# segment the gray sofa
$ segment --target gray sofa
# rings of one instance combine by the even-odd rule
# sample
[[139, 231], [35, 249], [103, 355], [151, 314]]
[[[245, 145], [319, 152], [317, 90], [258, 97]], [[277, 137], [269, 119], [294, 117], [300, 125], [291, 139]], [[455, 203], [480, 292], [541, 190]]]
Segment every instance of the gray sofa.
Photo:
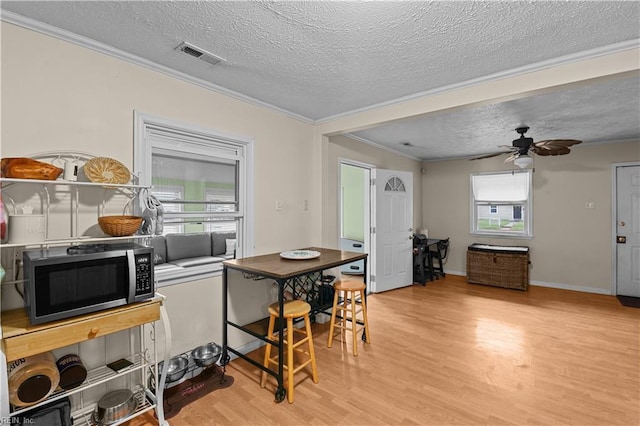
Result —
[[[152, 237], [149, 245], [154, 248], [154, 261], [155, 265], [154, 272], [159, 282], [184, 276], [208, 274], [222, 269], [222, 261], [235, 258], [235, 233], [194, 233], [192, 234], [170, 234]], [[233, 250], [228, 252], [228, 248]]]

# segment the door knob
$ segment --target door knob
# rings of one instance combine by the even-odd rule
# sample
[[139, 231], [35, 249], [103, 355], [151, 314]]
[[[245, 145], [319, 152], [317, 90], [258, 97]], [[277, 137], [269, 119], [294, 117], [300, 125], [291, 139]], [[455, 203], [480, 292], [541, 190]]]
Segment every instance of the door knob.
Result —
[[617, 236], [617, 243], [620, 244], [626, 244], [626, 236]]

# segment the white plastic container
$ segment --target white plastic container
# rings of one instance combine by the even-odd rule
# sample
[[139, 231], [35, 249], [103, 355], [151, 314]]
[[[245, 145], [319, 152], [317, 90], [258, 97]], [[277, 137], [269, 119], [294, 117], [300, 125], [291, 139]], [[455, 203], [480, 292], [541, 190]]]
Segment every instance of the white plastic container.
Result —
[[9, 243], [31, 243], [45, 241], [46, 229], [45, 215], [40, 214], [31, 214], [32, 210], [32, 206], [23, 206], [22, 208], [23, 214], [9, 215], [8, 228]]

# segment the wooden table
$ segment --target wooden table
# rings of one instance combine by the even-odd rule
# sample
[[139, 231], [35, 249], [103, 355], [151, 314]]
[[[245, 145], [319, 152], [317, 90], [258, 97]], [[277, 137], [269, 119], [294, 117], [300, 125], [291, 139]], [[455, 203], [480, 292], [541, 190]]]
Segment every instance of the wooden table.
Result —
[[[284, 323], [282, 315], [283, 309], [285, 288], [291, 288], [294, 298], [297, 296], [297, 289], [309, 281], [316, 281], [320, 279], [324, 270], [365, 259], [369, 256], [365, 253], [359, 253], [323, 248], [311, 247], [304, 250], [312, 250], [320, 252], [320, 256], [314, 259], [296, 260], [283, 259], [278, 253], [224, 261], [223, 266], [223, 343], [222, 362], [224, 366], [231, 360], [228, 351], [244, 359], [264, 371], [274, 376], [277, 380], [278, 386], [275, 392], [275, 398], [278, 403], [286, 398], [286, 390], [283, 384], [284, 371], [283, 364], [283, 350], [284, 340], [282, 330]], [[229, 321], [227, 309], [228, 289], [228, 269], [240, 271], [246, 278], [259, 279], [273, 279], [278, 285], [279, 290], [278, 299], [280, 316], [279, 323], [281, 328], [278, 337], [278, 342], [269, 341], [266, 337], [244, 326]], [[228, 346], [227, 334], [228, 326], [236, 328], [278, 347], [279, 359], [277, 372], [266, 367], [235, 349]], [[364, 265], [364, 280], [366, 285], [367, 269], [365, 260]], [[316, 308], [316, 313], [321, 310]]]

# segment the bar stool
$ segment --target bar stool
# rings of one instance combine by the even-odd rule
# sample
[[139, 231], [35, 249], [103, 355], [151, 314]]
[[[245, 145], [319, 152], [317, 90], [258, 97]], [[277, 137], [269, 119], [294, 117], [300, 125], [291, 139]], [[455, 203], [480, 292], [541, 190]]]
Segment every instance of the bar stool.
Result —
[[[318, 376], [309, 315], [311, 308], [309, 304], [301, 300], [292, 300], [284, 302], [284, 311], [283, 316], [286, 320], [286, 341], [285, 339], [287, 360], [284, 364], [284, 368], [287, 372], [287, 395], [289, 404], [294, 402], [294, 374], [311, 363], [312, 379], [314, 383], [318, 383]], [[279, 317], [279, 305], [277, 302], [270, 305], [268, 309], [270, 314], [267, 339], [271, 340], [276, 340], [274, 333], [276, 321]], [[278, 355], [271, 357], [271, 352], [272, 344], [268, 343], [266, 344], [263, 366], [268, 368], [270, 363], [278, 364]], [[294, 352], [305, 354], [309, 358], [296, 367], [294, 365]], [[296, 329], [293, 325], [293, 319], [304, 318], [305, 330]], [[262, 371], [261, 386], [266, 387], [267, 373]], [[306, 336], [294, 343], [294, 333], [299, 333]], [[308, 352], [297, 347], [308, 342]]]
[[[371, 343], [366, 309], [365, 294], [365, 283], [356, 281], [336, 281], [334, 285], [334, 291], [335, 289], [328, 341], [328, 347], [332, 346], [333, 339], [336, 327], [340, 329], [341, 333], [346, 333], [349, 328], [347, 323], [351, 322], [350, 330], [353, 338], [353, 355], [357, 357], [357, 335], [358, 331], [364, 329], [364, 336], [366, 343]], [[357, 314], [361, 313], [361, 320], [365, 326], [359, 328], [357, 323], [358, 319]], [[360, 294], [360, 302], [356, 302], [356, 293]], [[338, 304], [341, 294], [343, 299], [342, 305]], [[337, 311], [342, 311], [336, 323], [337, 315]], [[359, 308], [355, 307], [359, 304]]]

